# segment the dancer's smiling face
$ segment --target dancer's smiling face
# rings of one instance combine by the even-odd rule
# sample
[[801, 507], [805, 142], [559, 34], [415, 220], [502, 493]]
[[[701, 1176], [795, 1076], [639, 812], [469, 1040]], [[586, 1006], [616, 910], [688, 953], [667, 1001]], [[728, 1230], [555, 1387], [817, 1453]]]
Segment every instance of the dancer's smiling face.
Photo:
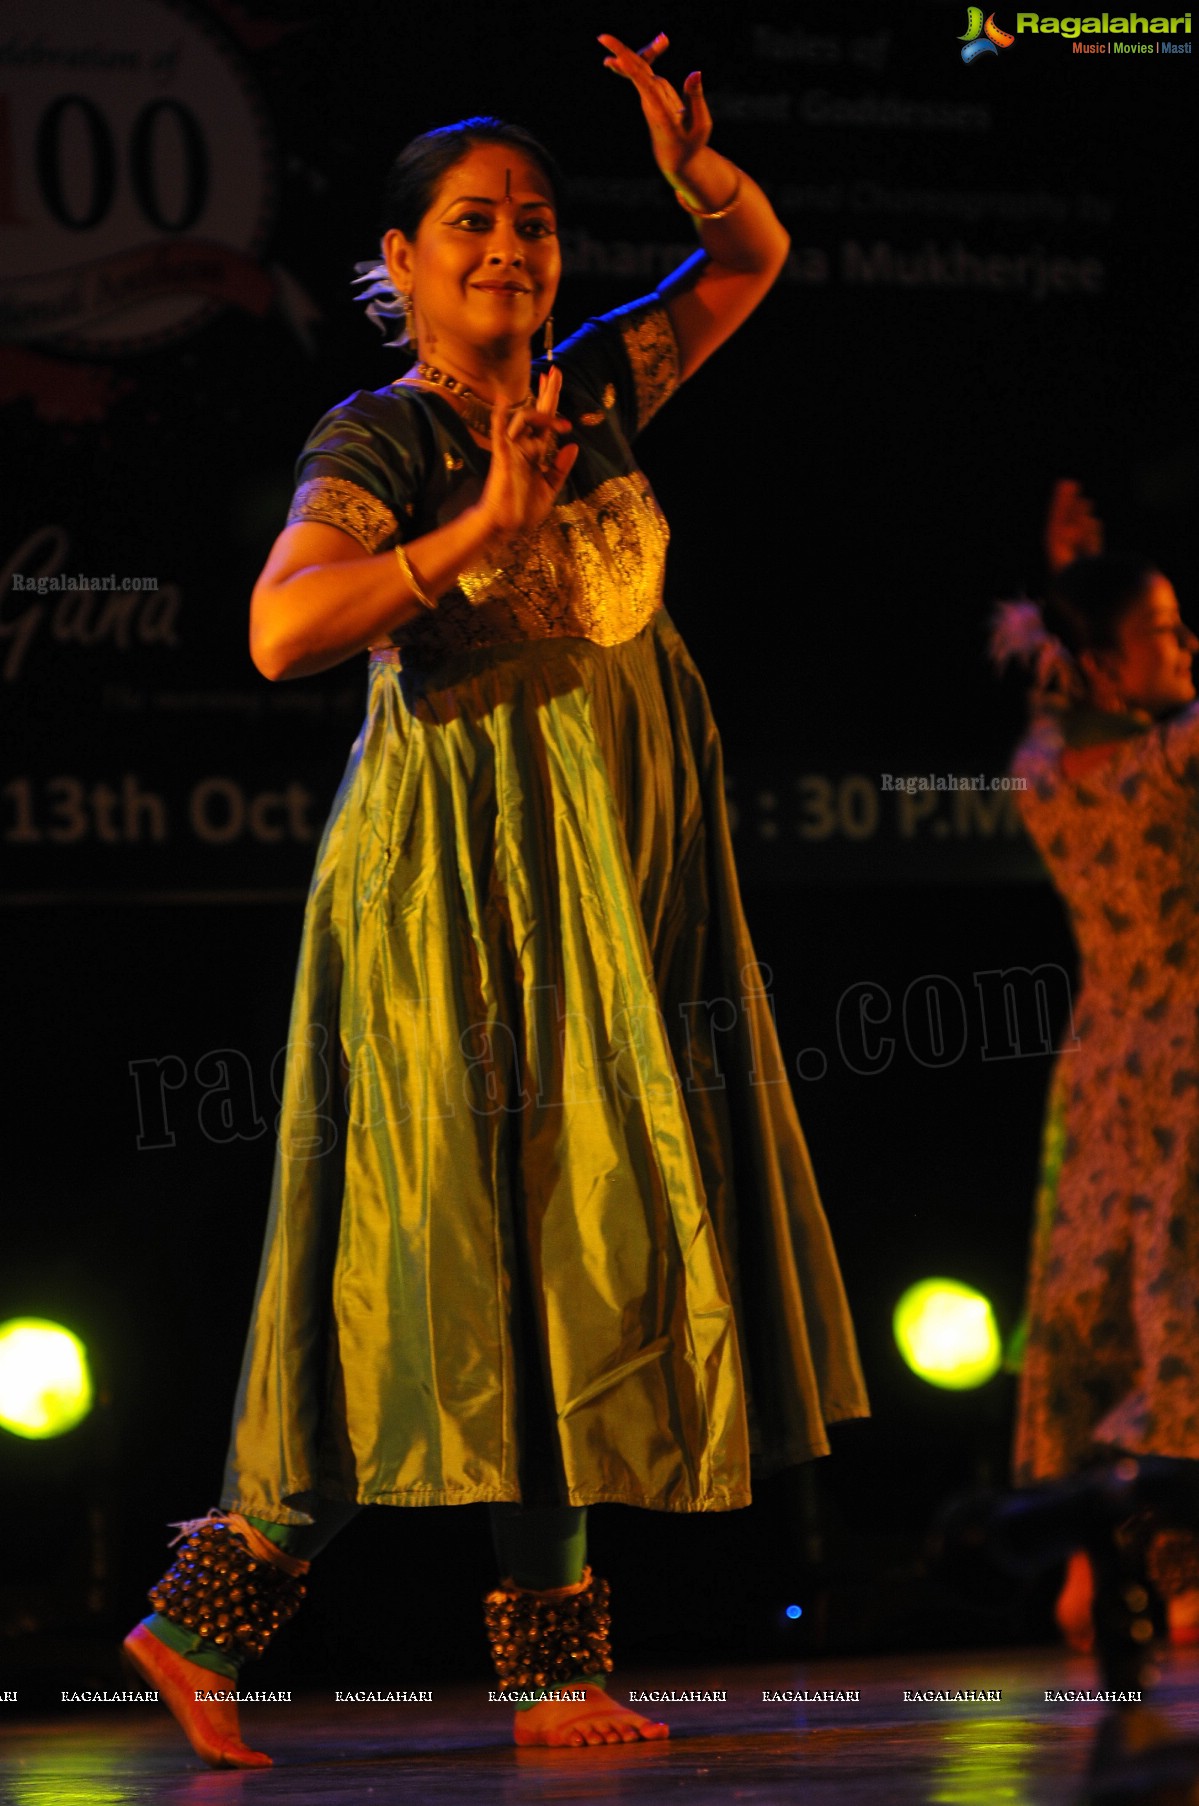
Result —
[[1113, 687], [1124, 704], [1158, 717], [1195, 700], [1196, 692], [1191, 666], [1199, 641], [1182, 620], [1177, 597], [1169, 580], [1153, 571], [1143, 590], [1116, 624], [1114, 650], [1086, 654], [1083, 661], [1098, 691], [1106, 684]]
[[470, 362], [470, 352], [508, 351], [518, 341], [526, 344], [550, 314], [562, 269], [554, 197], [547, 177], [538, 164], [509, 143], [475, 144], [444, 174], [412, 239], [394, 228], [385, 235], [382, 248], [396, 289], [413, 295], [420, 355], [432, 361]]

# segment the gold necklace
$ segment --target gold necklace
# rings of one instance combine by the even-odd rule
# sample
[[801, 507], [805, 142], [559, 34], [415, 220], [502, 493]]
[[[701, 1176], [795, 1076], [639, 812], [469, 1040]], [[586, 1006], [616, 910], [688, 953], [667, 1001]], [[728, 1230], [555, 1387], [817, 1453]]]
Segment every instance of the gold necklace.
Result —
[[[400, 384], [437, 390], [441, 389], [453, 395], [461, 406], [461, 413], [467, 425], [482, 438], [490, 438], [492, 423], [493, 407], [482, 401], [469, 386], [452, 376], [429, 364], [418, 362], [416, 367], [418, 380], [414, 382], [411, 378], [399, 378]], [[531, 388], [520, 402], [513, 404], [504, 404], [507, 410], [532, 405], [534, 398]]]

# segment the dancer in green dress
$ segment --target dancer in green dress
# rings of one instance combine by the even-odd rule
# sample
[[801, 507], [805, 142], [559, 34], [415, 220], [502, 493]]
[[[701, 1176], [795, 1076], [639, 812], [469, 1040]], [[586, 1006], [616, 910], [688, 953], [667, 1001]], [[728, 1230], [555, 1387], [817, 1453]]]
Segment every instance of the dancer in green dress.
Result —
[[502, 1579], [485, 1613], [500, 1682], [518, 1696], [517, 1742], [584, 1746], [666, 1734], [607, 1695], [607, 1588], [585, 1568], [585, 1508], [608, 1501], [677, 1512], [747, 1505], [751, 1474], [827, 1453], [826, 1425], [867, 1411], [845, 1298], [738, 895], [724, 804], [720, 748], [702, 682], [661, 602], [667, 526], [629, 445], [668, 396], [743, 322], [780, 273], [789, 241], [760, 188], [708, 145], [710, 120], [698, 75], [678, 93], [653, 70], [665, 39], [637, 54], [606, 36], [607, 66], [636, 85], [659, 166], [699, 229], [702, 249], [647, 298], [591, 321], [553, 353], [548, 333], [560, 271], [553, 166], [527, 133], [485, 118], [416, 139], [392, 170], [383, 257], [368, 294], [403, 323], [417, 363], [401, 380], [332, 409], [302, 451], [293, 508], [254, 592], [250, 647], [272, 680], [318, 673], [370, 649], [367, 711], [318, 853], [298, 967], [271, 1211], [220, 1511], [187, 1527], [180, 1559], [151, 1595], [157, 1611], [125, 1645], [141, 1673], [161, 1688], [199, 1753], [219, 1767], [266, 1762], [241, 1740], [234, 1701], [217, 1695], [298, 1605], [308, 1561], [361, 1504], [489, 1503]]

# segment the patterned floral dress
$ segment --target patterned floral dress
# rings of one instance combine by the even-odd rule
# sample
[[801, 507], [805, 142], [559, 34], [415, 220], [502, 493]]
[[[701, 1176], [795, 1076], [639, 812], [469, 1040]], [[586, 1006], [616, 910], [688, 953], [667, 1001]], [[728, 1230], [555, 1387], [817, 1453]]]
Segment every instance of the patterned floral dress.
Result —
[[[1063, 1034], [1051, 1093], [1031, 1270], [1028, 1343], [1021, 1384], [1015, 1455], [1017, 1479], [1024, 1482], [1071, 1473], [1101, 1444], [1146, 1453], [1199, 1459], [1199, 748], [1198, 704], [1162, 723], [1078, 711], [1039, 722], [1017, 754], [1014, 769], [1030, 786], [1018, 795], [1023, 818], [1070, 913], [1080, 959], [1081, 987]], [[1103, 747], [1103, 755], [1066, 775], [1061, 758], [1067, 745]]]
[[[619, 1502], [677, 1511], [723, 1510], [749, 1502], [751, 1457], [773, 1466], [827, 1452], [826, 1424], [867, 1411], [845, 1296], [739, 899], [724, 803], [720, 746], [702, 683], [661, 601], [668, 528], [629, 443], [677, 385], [678, 354], [667, 311], [655, 297], [587, 323], [556, 356], [581, 453], [549, 517], [501, 562], [481, 556], [437, 606], [370, 655], [366, 714], [318, 852], [298, 965], [269, 1222], [230, 1446], [223, 1506], [281, 1522], [304, 1522], [306, 1497], [398, 1504]], [[333, 524], [374, 553], [433, 530], [479, 498], [489, 461], [445, 397], [397, 386], [351, 397], [319, 423], [301, 457], [291, 519]]]

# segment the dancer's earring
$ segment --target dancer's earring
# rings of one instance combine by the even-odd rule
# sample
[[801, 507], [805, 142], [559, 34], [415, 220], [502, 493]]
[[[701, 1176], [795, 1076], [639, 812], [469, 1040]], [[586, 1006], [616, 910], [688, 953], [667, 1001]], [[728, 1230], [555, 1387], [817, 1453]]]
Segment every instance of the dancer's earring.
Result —
[[547, 361], [553, 362], [554, 353], [553, 318], [552, 313], [547, 318], [543, 331], [543, 339], [544, 351]]

